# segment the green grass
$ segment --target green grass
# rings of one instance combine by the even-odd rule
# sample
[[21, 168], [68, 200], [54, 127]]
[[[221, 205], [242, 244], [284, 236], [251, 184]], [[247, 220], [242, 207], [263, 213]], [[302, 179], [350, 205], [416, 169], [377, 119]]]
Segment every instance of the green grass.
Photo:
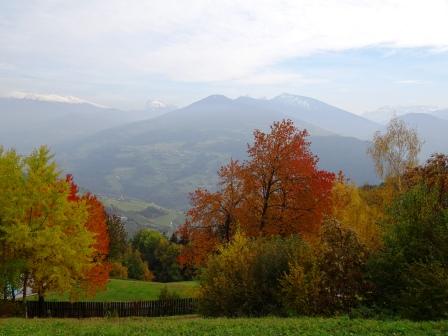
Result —
[[[127, 229], [131, 236], [140, 229], [145, 228], [151, 228], [170, 234], [182, 223], [183, 223], [185, 218], [183, 212], [172, 209], [164, 208], [155, 204], [141, 200], [128, 198], [123, 200], [109, 197], [101, 197], [103, 204], [107, 207], [112, 207], [118, 210], [120, 214], [128, 218]], [[154, 209], [160, 211], [160, 216], [148, 217], [143, 212], [148, 209]]]
[[[124, 280], [112, 279], [109, 281], [106, 291], [98, 292], [94, 298], [81, 298], [80, 301], [127, 301], [150, 300], [157, 299], [160, 292], [163, 287], [167, 286], [170, 292], [176, 292], [182, 297], [194, 297], [198, 287], [198, 283], [193, 281], [175, 282], [167, 283], [149, 282], [130, 280]], [[45, 299], [49, 301], [67, 301], [69, 296], [65, 295], [49, 294]], [[34, 295], [30, 299], [37, 299]]]
[[347, 335], [360, 336], [400, 335], [419, 336], [448, 335], [448, 321], [432, 322], [388, 321], [364, 320], [353, 320], [346, 318], [294, 318], [226, 319], [222, 318], [212, 319], [206, 319], [192, 316], [184, 317], [152, 318], [92, 319], [77, 320], [69, 319], [34, 319], [30, 320], [18, 319], [5, 319], [0, 322], [0, 335], [14, 336], [19, 335], [93, 335], [97, 336], [106, 335], [149, 335], [153, 336], [168, 335], [172, 336], [181, 335], [207, 335], [211, 336], [230, 335], [236, 336], [243, 335], [288, 335], [319, 336], [333, 335], [338, 336]]
[[134, 199], [119, 200], [117, 199], [106, 197], [102, 197], [101, 199], [105, 206], [113, 206], [121, 210], [126, 211], [131, 211], [136, 212], [141, 211], [147, 208], [148, 207], [153, 207], [162, 208], [152, 203], [146, 202], [142, 200]]

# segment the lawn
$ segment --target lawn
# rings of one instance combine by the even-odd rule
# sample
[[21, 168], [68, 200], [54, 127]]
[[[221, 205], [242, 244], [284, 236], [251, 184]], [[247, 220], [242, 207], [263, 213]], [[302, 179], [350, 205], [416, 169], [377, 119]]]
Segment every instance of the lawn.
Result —
[[[198, 283], [193, 281], [175, 282], [168, 283], [148, 282], [132, 280], [125, 280], [111, 279], [108, 284], [106, 290], [98, 293], [94, 298], [85, 298], [80, 301], [126, 301], [149, 300], [157, 299], [161, 290], [166, 286], [170, 292], [176, 292], [182, 297], [194, 297], [198, 287]], [[62, 296], [54, 294], [50, 294], [45, 299], [49, 301], [68, 301], [68, 296], [66, 295]], [[29, 299], [37, 299], [34, 295]]]
[[58, 319], [35, 319], [31, 320], [17, 319], [5, 319], [0, 321], [0, 335], [14, 336], [19, 335], [104, 335], [150, 335], [154, 336], [167, 335], [173, 336], [180, 335], [231, 335], [235, 336], [242, 335], [295, 335], [318, 336], [333, 335], [337, 336], [392, 335], [427, 336], [448, 334], [448, 321], [432, 322], [353, 320], [346, 318], [294, 318], [226, 319], [222, 318], [208, 319], [192, 316], [182, 317], [154, 318], [92, 319], [88, 320]]

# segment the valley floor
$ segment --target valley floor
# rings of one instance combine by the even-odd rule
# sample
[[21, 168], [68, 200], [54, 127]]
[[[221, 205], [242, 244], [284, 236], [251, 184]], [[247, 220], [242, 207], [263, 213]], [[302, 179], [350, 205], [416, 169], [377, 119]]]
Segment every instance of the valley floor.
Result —
[[386, 321], [351, 319], [343, 317], [326, 319], [322, 318], [240, 318], [236, 319], [214, 318], [207, 319], [194, 316], [178, 317], [152, 318], [92, 319], [79, 320], [69, 319], [6, 319], [0, 320], [0, 335], [10, 336], [23, 335], [113, 335], [150, 335], [155, 336], [168, 335], [172, 336], [181, 335], [231, 335], [235, 336], [242, 335], [303, 335], [307, 336], [344, 335], [355, 335], [360, 336], [369, 335], [426, 335], [448, 335], [448, 321], [426, 322], [394, 321]]

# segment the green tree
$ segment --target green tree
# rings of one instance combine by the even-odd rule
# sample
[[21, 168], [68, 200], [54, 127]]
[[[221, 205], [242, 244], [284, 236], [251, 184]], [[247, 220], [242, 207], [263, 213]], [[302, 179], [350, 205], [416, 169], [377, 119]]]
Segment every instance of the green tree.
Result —
[[154, 276], [152, 272], [149, 270], [148, 265], [142, 258], [140, 252], [131, 248], [129, 248], [128, 252], [125, 257], [123, 263], [127, 270], [129, 279], [130, 278], [138, 280], [152, 281]]
[[146, 229], [141, 229], [134, 237], [132, 241], [132, 246], [141, 253], [143, 259], [147, 262], [157, 281], [165, 282], [172, 281], [177, 281], [181, 279], [180, 268], [177, 259], [180, 253], [180, 245], [170, 242], [167, 238], [157, 231]]
[[115, 215], [108, 215], [106, 221], [108, 229], [110, 242], [109, 243], [109, 260], [114, 262], [121, 261], [125, 254], [129, 246], [127, 234], [124, 225], [119, 216]]
[[[387, 229], [384, 240], [384, 249], [369, 261], [369, 275], [375, 286], [375, 293], [374, 300], [377, 305], [408, 318], [417, 319], [447, 318], [448, 314], [448, 291], [446, 291], [448, 262], [448, 210], [444, 205], [444, 197], [437, 188], [431, 188], [423, 183], [419, 183], [409, 189], [396, 200], [390, 210], [385, 224]], [[424, 296], [426, 300], [421, 300]]]

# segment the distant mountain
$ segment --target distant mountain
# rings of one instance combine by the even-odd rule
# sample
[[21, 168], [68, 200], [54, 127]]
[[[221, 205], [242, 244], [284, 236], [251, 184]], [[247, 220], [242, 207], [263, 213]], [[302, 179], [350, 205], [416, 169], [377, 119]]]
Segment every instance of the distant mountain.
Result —
[[45, 94], [26, 92], [16, 92], [18, 91], [12, 93], [8, 96], [3, 98], [10, 98], [30, 100], [46, 102], [52, 102], [72, 104], [86, 104], [93, 105], [97, 107], [106, 108], [106, 106], [95, 103], [75, 96], [66, 96], [55, 94]]
[[440, 109], [442, 110], [437, 110], [432, 112], [431, 114], [439, 118], [441, 118], [447, 120], [448, 120], [448, 109]]
[[16, 94], [12, 97], [6, 97], [0, 98], [0, 143], [6, 147], [14, 147], [21, 151], [27, 151], [41, 144], [46, 144], [52, 146], [67, 141], [76, 140], [106, 129], [131, 122], [150, 118], [167, 112], [172, 107], [152, 107], [142, 111], [122, 111], [117, 109], [109, 108], [71, 96], [28, 94]]
[[166, 103], [159, 100], [148, 100], [145, 105], [145, 108], [139, 112], [145, 117], [140, 119], [141, 120], [152, 118], [162, 115], [166, 113], [174, 110], [177, 109], [177, 106], [169, 104]]
[[[287, 103], [281, 100], [261, 100], [245, 97], [232, 100], [224, 96], [215, 95], [205, 98], [186, 107], [165, 114], [156, 118], [102, 131], [81, 141], [76, 141], [57, 148], [58, 158], [67, 170], [74, 173], [79, 183], [95, 192], [114, 197], [120, 196], [144, 199], [169, 208], [185, 209], [188, 203], [188, 193], [199, 187], [214, 188], [216, 180], [216, 173], [220, 165], [225, 164], [231, 157], [242, 160], [246, 157], [246, 144], [252, 140], [252, 131], [257, 128], [265, 130], [275, 121], [290, 117], [299, 128], [307, 128], [311, 134], [312, 149], [320, 158], [320, 167], [336, 172], [342, 170], [357, 183], [377, 182], [371, 161], [366, 154], [368, 143], [352, 137], [342, 137], [299, 118], [301, 108], [293, 107], [287, 108]], [[312, 108], [309, 113], [314, 113]]]
[[283, 94], [274, 98], [269, 101], [272, 107], [294, 117], [318, 126], [339, 135], [356, 137], [360, 139], [371, 139], [372, 135], [381, 125], [365, 118], [312, 98], [302, 96], [287, 94]]
[[417, 113], [402, 115], [400, 119], [404, 120], [408, 125], [417, 130], [419, 136], [424, 142], [420, 159], [425, 160], [432, 154], [437, 152], [442, 153], [448, 153], [448, 121], [429, 114]]
[[386, 124], [394, 117], [398, 117], [406, 114], [415, 113], [432, 113], [438, 110], [439, 108], [435, 106], [419, 105], [413, 106], [384, 106], [375, 110], [364, 113], [363, 116], [366, 118], [381, 124]]

